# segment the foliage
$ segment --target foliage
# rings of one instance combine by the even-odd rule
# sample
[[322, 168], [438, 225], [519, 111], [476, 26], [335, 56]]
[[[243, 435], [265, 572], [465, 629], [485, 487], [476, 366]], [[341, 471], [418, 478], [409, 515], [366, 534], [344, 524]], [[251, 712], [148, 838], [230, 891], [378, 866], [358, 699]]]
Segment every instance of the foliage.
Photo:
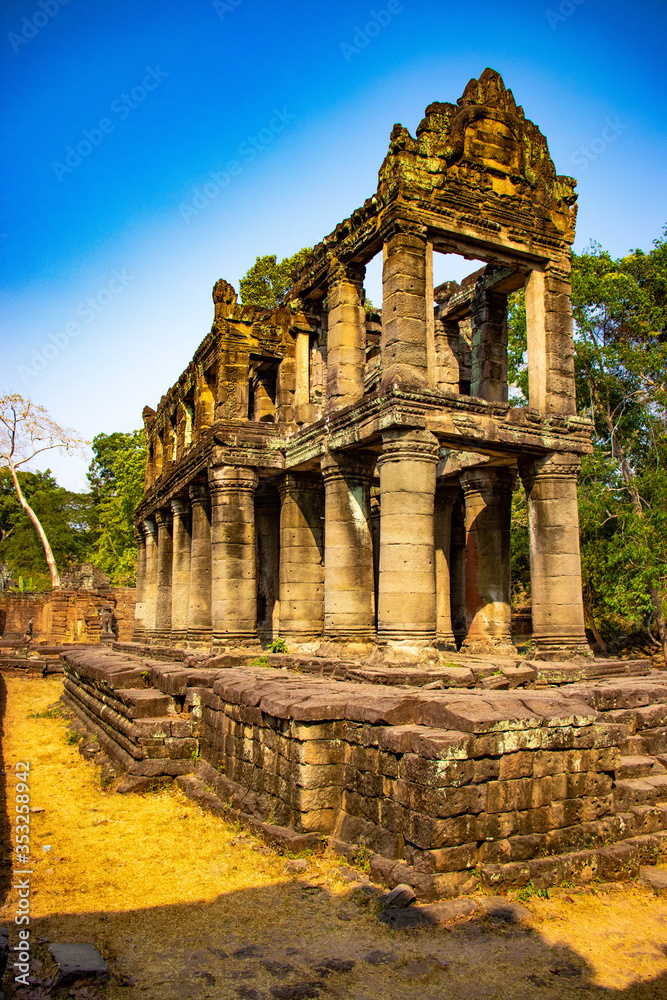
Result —
[[527, 502], [525, 492], [519, 480], [512, 497], [511, 546], [511, 574], [513, 603], [517, 606], [529, 603], [531, 593], [530, 576], [530, 559]]
[[[666, 232], [649, 253], [637, 250], [616, 261], [598, 244], [592, 244], [582, 255], [572, 254], [572, 274], [576, 383], [579, 411], [594, 421], [594, 454], [584, 457], [578, 488], [585, 618], [599, 641], [650, 627], [667, 651], [664, 618], [667, 603], [667, 247]], [[518, 406], [527, 401], [525, 298], [521, 292], [510, 296], [508, 315], [508, 377], [511, 401]], [[516, 590], [525, 590], [527, 542], [524, 499], [516, 493], [513, 505], [512, 566]]]
[[[34, 473], [18, 470], [17, 475], [22, 492], [39, 519], [48, 537], [57, 564], [63, 566], [84, 561], [92, 536], [94, 517], [92, 498], [87, 494], [77, 494], [58, 486], [50, 471]], [[14, 581], [31, 579], [36, 590], [48, 589], [52, 583], [43, 547], [31, 520], [20, 504], [9, 469], [0, 469], [0, 561], [9, 565]]]
[[85, 442], [68, 429], [58, 425], [44, 408], [17, 394], [0, 397], [0, 469], [8, 471], [19, 503], [40, 539], [53, 588], [60, 588], [60, 578], [52, 546], [41, 519], [23, 492], [19, 475], [23, 467], [45, 452], [54, 449], [64, 449], [67, 453], [75, 454], [80, 451]]
[[578, 398], [582, 409], [594, 420], [595, 454], [584, 461], [580, 493], [583, 575], [589, 623], [607, 635], [652, 622], [667, 653], [664, 616], [667, 605], [667, 249], [666, 232], [648, 255], [639, 249], [617, 261], [595, 243], [583, 255], [573, 257], [573, 305], [576, 328], [575, 353]]
[[107, 573], [114, 586], [134, 586], [136, 571], [136, 546], [133, 533], [133, 513], [142, 497], [144, 485], [145, 451], [144, 435], [141, 430], [127, 433], [98, 434], [92, 442], [93, 458], [87, 476], [91, 490], [90, 494], [95, 513], [95, 530], [94, 541], [89, 550], [89, 558]]
[[525, 294], [522, 289], [508, 295], [508, 390], [509, 400], [512, 405], [519, 406], [528, 405], [528, 371], [526, 355], [527, 349], [527, 328]]
[[303, 248], [292, 256], [284, 259], [278, 263], [276, 254], [259, 257], [240, 282], [240, 295], [243, 304], [250, 304], [272, 309], [282, 305], [286, 294], [293, 284], [294, 274], [300, 270], [312, 248]]
[[271, 653], [288, 653], [289, 651], [284, 639], [278, 637], [267, 647]]

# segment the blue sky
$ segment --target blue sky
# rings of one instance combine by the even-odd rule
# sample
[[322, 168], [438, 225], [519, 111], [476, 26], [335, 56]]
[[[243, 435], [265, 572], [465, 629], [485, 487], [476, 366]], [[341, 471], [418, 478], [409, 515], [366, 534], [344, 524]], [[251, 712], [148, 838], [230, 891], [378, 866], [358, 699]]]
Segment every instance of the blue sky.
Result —
[[[186, 365], [212, 323], [211, 287], [220, 276], [237, 283], [259, 253], [286, 255], [318, 241], [374, 191], [392, 126], [399, 121], [413, 132], [433, 100], [456, 101], [468, 80], [490, 66], [499, 71], [526, 113], [545, 133], [558, 172], [575, 176], [579, 183], [578, 251], [594, 238], [616, 256], [638, 246], [648, 250], [667, 221], [667, 131], [664, 115], [667, 4], [662, 0], [566, 0], [456, 3], [428, 0], [317, 3], [258, 0], [6, 0], [0, 13], [0, 56], [4, 96], [0, 125], [5, 142], [0, 229], [1, 292], [0, 391], [27, 394], [86, 438], [140, 426], [144, 404], [155, 406]], [[47, 460], [63, 485], [84, 489], [86, 461], [53, 457]], [[439, 257], [435, 279], [459, 278], [475, 268], [470, 262]], [[380, 302], [380, 271], [375, 261], [366, 280], [370, 296]]]

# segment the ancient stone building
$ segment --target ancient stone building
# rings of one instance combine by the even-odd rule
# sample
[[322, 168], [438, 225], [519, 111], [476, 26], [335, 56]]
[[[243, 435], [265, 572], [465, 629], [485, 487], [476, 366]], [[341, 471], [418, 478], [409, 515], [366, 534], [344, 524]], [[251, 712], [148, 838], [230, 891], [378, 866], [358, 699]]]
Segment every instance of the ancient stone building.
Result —
[[[144, 410], [148, 450], [145, 494], [137, 511], [138, 573], [134, 640], [177, 645], [242, 646], [281, 635], [290, 646], [321, 639], [359, 643], [402, 644], [510, 652], [510, 528], [512, 491], [524, 487], [529, 511], [534, 656], [546, 659], [588, 655], [582, 608], [576, 487], [581, 454], [590, 450], [590, 423], [576, 415], [570, 289], [570, 248], [575, 235], [575, 180], [557, 175], [543, 134], [525, 115], [497, 73], [489, 69], [470, 82], [457, 103], [432, 103], [414, 136], [396, 124], [375, 194], [315, 247], [279, 310], [238, 305], [235, 290], [222, 279], [213, 289], [214, 323], [187, 369], [154, 410]], [[509, 405], [507, 378], [507, 303], [510, 292], [523, 288], [526, 296], [530, 406]], [[487, 264], [462, 282], [433, 286], [433, 253], [455, 253]], [[367, 315], [364, 305], [364, 266], [383, 251], [382, 314]]]

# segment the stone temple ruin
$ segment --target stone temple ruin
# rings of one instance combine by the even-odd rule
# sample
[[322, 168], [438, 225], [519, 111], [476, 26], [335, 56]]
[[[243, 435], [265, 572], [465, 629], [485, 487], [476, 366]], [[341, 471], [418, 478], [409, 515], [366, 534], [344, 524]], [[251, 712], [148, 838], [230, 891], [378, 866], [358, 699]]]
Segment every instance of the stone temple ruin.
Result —
[[[138, 512], [139, 569], [135, 639], [230, 645], [278, 635], [296, 643], [319, 639], [412, 643], [511, 650], [509, 528], [512, 490], [518, 469], [526, 489], [531, 527], [533, 646], [542, 658], [588, 654], [582, 611], [576, 486], [581, 454], [590, 450], [590, 424], [576, 415], [569, 260], [576, 212], [573, 179], [556, 175], [545, 139], [517, 105], [497, 74], [487, 70], [479, 81], [471, 81], [458, 104], [431, 104], [414, 137], [396, 125], [375, 195], [316, 247], [282, 307], [274, 312], [237, 304], [235, 291], [223, 280], [214, 286], [215, 323], [186, 371], [154, 411], [143, 411], [149, 450], [145, 495]], [[530, 408], [511, 407], [507, 400], [507, 293], [526, 287]], [[433, 252], [485, 259], [488, 265], [464, 281], [433, 288]], [[383, 319], [365, 317], [363, 287], [365, 264], [383, 250]]]
[[[489, 885], [532, 879], [535, 884], [628, 872], [641, 860], [655, 860], [667, 833], [667, 682], [644, 661], [595, 661], [586, 640], [582, 605], [576, 485], [581, 455], [591, 450], [589, 421], [576, 415], [569, 260], [576, 215], [575, 180], [556, 174], [545, 138], [489, 68], [453, 103], [432, 103], [414, 136], [396, 124], [375, 194], [315, 247], [278, 310], [238, 304], [234, 289], [222, 279], [214, 287], [215, 319], [191, 364], [154, 410], [143, 411], [148, 445], [145, 494], [135, 516], [139, 560], [133, 643], [66, 653], [66, 699], [118, 767], [141, 781], [176, 778], [185, 790], [214, 808], [230, 808], [275, 836], [368, 847], [377, 877], [414, 884], [424, 896], [465, 891], [474, 868]], [[527, 494], [533, 629], [530, 659], [519, 655], [512, 641], [510, 602], [510, 500], [518, 475]], [[530, 406], [509, 405], [507, 380], [507, 296], [522, 287], [526, 296]], [[433, 252], [486, 261], [486, 266], [463, 281], [433, 287]], [[364, 266], [383, 251], [382, 314], [366, 314]], [[262, 646], [281, 636], [290, 653], [261, 655]]]

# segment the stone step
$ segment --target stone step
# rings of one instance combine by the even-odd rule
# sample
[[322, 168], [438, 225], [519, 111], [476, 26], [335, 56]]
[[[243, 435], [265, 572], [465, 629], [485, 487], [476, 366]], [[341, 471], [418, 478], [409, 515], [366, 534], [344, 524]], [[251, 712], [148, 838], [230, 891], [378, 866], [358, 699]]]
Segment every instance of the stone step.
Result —
[[644, 743], [641, 736], [634, 735], [629, 737], [618, 745], [622, 756], [633, 757], [645, 756], [644, 749]]
[[129, 707], [129, 716], [134, 719], [141, 719], [161, 717], [176, 713], [176, 705], [171, 697], [154, 689], [143, 690], [137, 689], [122, 689], [116, 691], [116, 696]]
[[634, 756], [621, 756], [620, 762], [620, 766], [616, 769], [615, 776], [617, 780], [639, 778], [649, 775], [654, 765], [654, 758], [647, 756], [638, 755]]
[[667, 802], [667, 774], [648, 775], [644, 780], [656, 789], [656, 803], [662, 803]]
[[657, 789], [651, 784], [647, 778], [636, 778], [616, 781], [613, 789], [616, 811], [629, 811], [634, 805], [654, 805], [657, 800]]
[[642, 731], [641, 736], [644, 748], [644, 752], [653, 756], [667, 753], [667, 727], [656, 729], [646, 729]]

